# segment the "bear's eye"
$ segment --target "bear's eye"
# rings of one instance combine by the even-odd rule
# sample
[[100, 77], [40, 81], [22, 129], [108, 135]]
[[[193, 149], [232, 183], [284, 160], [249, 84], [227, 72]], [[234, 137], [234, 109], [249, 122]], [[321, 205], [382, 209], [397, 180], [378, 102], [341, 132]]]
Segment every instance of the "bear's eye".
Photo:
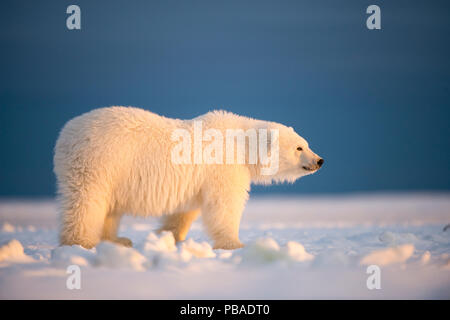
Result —
[[297, 147], [298, 152], [299, 151], [302, 151], [304, 149], [301, 147]]

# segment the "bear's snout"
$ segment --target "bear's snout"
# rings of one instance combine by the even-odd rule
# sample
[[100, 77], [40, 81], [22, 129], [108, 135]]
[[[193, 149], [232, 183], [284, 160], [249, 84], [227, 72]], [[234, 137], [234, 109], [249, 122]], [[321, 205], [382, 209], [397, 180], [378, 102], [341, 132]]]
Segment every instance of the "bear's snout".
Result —
[[317, 166], [318, 164], [319, 168], [323, 165], [324, 161], [324, 160], [325, 159], [321, 158], [317, 161]]

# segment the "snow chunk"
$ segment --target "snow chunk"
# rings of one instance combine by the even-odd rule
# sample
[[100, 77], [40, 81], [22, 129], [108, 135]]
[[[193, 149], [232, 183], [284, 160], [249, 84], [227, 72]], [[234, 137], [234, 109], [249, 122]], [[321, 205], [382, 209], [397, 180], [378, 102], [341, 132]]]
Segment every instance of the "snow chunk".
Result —
[[306, 251], [303, 245], [297, 242], [293, 241], [289, 241], [286, 246], [286, 250], [288, 255], [289, 256], [294, 260], [302, 262], [305, 261], [313, 260], [314, 256]]
[[100, 266], [105, 266], [111, 268], [125, 268], [132, 269], [138, 271], [145, 271], [147, 263], [147, 259], [135, 249], [126, 247], [109, 242], [102, 242], [96, 247], [97, 253], [94, 262], [95, 265]]
[[78, 245], [71, 246], [63, 246], [55, 248], [51, 253], [51, 263], [56, 266], [65, 267], [69, 265], [73, 265], [73, 264], [81, 266], [85, 266], [89, 265], [89, 262], [94, 260], [95, 252], [94, 254], [95, 249], [88, 250]]
[[18, 240], [14, 239], [0, 247], [0, 262], [24, 263], [34, 262], [33, 258], [29, 256], [24, 253], [24, 249], [22, 245]]
[[146, 251], [170, 252], [177, 251], [176, 243], [172, 232], [168, 231], [163, 231], [159, 236], [152, 232], [147, 236], [145, 244], [143, 249]]
[[280, 247], [276, 241], [272, 238], [264, 238], [256, 241], [243, 248], [241, 257], [243, 262], [246, 262], [262, 264], [278, 261], [296, 261], [301, 262], [311, 260], [315, 257], [308, 253], [300, 243], [292, 241], [288, 242], [285, 247]]
[[407, 245], [403, 245], [386, 249], [378, 250], [372, 252], [361, 259], [360, 264], [365, 265], [369, 265], [373, 264], [381, 266], [385, 266], [387, 265], [405, 262], [407, 260], [411, 257], [414, 251], [414, 245], [410, 244], [405, 244]]
[[286, 245], [286, 251], [289, 257], [290, 257], [294, 260], [302, 262], [302, 261], [306, 261], [313, 260], [314, 256], [306, 251], [304, 246], [301, 244], [297, 242], [293, 241], [289, 241]]
[[9, 233], [14, 233], [15, 231], [15, 227], [7, 222], [5, 222], [2, 227], [2, 232]]
[[274, 239], [270, 238], [262, 238], [264, 239], [259, 239], [252, 243], [242, 249], [242, 256], [243, 262], [258, 263], [258, 264], [265, 263], [270, 263], [284, 258], [283, 252], [280, 252], [280, 248], [278, 244]]
[[213, 250], [209, 243], [205, 242], [203, 242], [199, 243], [190, 238], [186, 241], [182, 243], [181, 248], [181, 253], [180, 251], [181, 258], [185, 261], [189, 260], [193, 256], [199, 258], [212, 258], [216, 257], [216, 255]]
[[189, 262], [193, 257], [198, 258], [214, 258], [216, 255], [209, 244], [206, 242], [197, 243], [193, 239], [189, 239], [177, 247], [174, 236], [171, 232], [165, 231], [158, 235], [152, 232], [147, 237], [142, 247], [143, 252], [152, 263], [152, 267], [162, 267], [183, 262]]
[[145, 242], [141, 246], [141, 251], [147, 258], [151, 262], [147, 263], [153, 267], [163, 268], [168, 266], [181, 259], [178, 255], [175, 239], [171, 231], [162, 231], [159, 235], [152, 232], [147, 235]]

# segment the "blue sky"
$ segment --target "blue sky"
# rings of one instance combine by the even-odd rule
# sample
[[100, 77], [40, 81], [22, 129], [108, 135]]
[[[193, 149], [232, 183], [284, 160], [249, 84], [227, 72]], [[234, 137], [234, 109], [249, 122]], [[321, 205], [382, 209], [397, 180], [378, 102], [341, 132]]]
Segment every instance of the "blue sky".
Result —
[[[368, 191], [449, 191], [450, 157], [449, 143], [450, 85], [449, 3], [444, 1], [379, 1], [375, 2], [353, 1], [193, 1], [16, 1], [4, 1], [0, 15], [0, 151], [0, 197], [53, 196], [55, 189], [55, 179], [52, 170], [52, 152], [59, 130], [68, 119], [94, 108], [113, 105], [134, 105], [169, 117], [192, 118], [213, 109], [224, 109], [252, 117], [280, 122], [294, 127], [326, 161], [322, 170], [291, 185], [253, 188], [254, 192], [299, 193], [334, 193]], [[71, 4], [79, 4], [82, 16], [82, 30], [70, 31], [66, 28], [66, 7]], [[372, 3], [381, 7], [382, 30], [368, 30], [365, 25], [366, 9]]]

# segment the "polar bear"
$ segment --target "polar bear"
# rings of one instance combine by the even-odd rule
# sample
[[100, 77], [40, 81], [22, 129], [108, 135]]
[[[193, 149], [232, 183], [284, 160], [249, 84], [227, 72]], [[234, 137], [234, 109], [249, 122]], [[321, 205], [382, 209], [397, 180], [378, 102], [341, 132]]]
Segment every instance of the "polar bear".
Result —
[[[223, 111], [214, 111], [190, 120], [183, 120], [167, 118], [139, 108], [114, 106], [92, 110], [67, 122], [61, 131], [54, 150], [54, 169], [57, 179], [58, 200], [61, 214], [60, 245], [77, 244], [90, 249], [103, 240], [116, 242], [126, 246], [133, 246], [129, 239], [117, 236], [118, 227], [123, 214], [145, 217], [162, 217], [162, 225], [159, 231], [171, 231], [177, 241], [183, 241], [193, 221], [201, 214], [204, 226], [216, 249], [235, 249], [243, 246], [239, 239], [239, 224], [251, 183], [262, 184], [287, 181], [292, 182], [301, 177], [316, 172], [325, 161], [310, 149], [307, 142], [291, 128], [278, 123], [253, 119]], [[174, 161], [174, 151], [181, 143], [176, 139], [176, 130], [194, 134], [198, 123], [202, 124], [202, 129], [228, 134], [228, 130], [254, 131], [262, 139], [265, 133], [269, 155], [273, 144], [277, 144], [277, 171], [270, 174], [262, 174], [263, 169], [269, 166], [268, 161], [250, 161], [250, 135], [245, 137], [245, 146], [248, 147], [244, 162], [235, 161], [237, 156], [228, 158], [223, 162], [203, 163], [198, 161], [190, 163], [191, 155], [197, 150], [191, 150], [181, 163]], [[216, 160], [226, 156], [215, 149]], [[211, 141], [211, 134], [200, 143]], [[190, 140], [185, 142], [185, 146], [192, 146]]]

